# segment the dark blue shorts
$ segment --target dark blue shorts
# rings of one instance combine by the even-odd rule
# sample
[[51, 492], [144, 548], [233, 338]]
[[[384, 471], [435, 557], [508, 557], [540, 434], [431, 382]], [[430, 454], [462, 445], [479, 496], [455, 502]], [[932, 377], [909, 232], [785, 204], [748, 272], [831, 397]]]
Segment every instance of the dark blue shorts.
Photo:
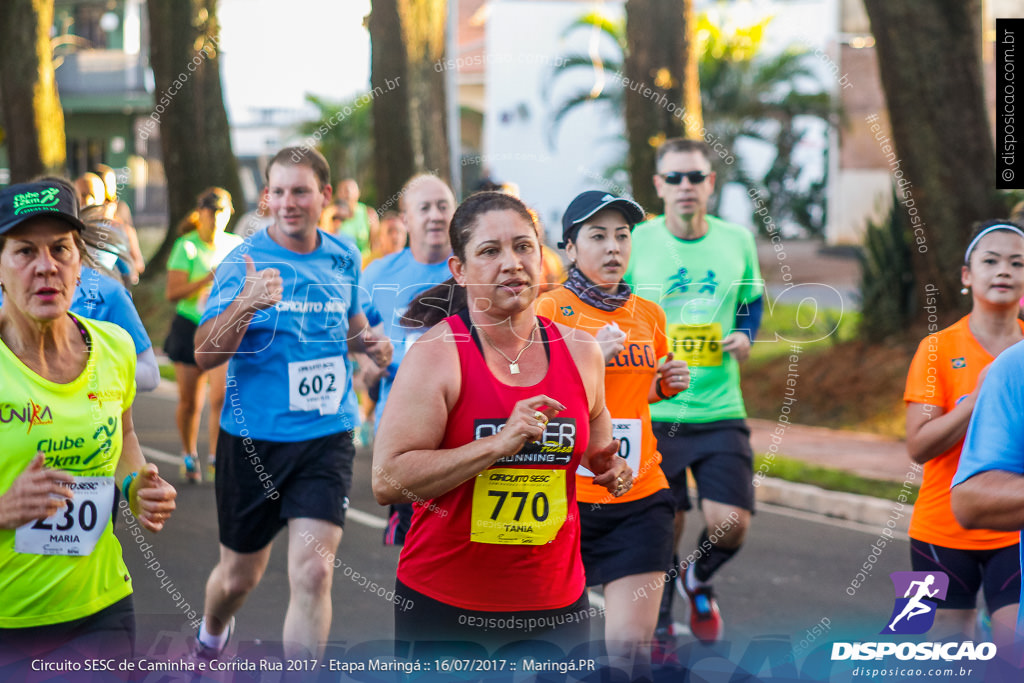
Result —
[[355, 450], [351, 431], [346, 431], [300, 442], [280, 442], [235, 436], [221, 429], [218, 436], [215, 480], [220, 542], [237, 553], [252, 553], [266, 547], [291, 518], [322, 519], [343, 528], [349, 500], [347, 495], [352, 481]]
[[588, 586], [603, 585], [624, 577], [651, 572], [662, 572], [671, 562], [673, 543], [674, 498], [668, 488], [636, 501], [595, 505], [587, 503], [578, 503], [581, 525], [581, 550]]
[[949, 576], [949, 585], [946, 598], [938, 604], [938, 608], [955, 609], [975, 609], [979, 590], [983, 590], [987, 607], [990, 613], [1008, 605], [1019, 603], [1021, 588], [1021, 576], [1019, 544], [991, 550], [971, 550], [955, 549], [924, 542], [911, 538], [911, 563], [913, 571], [942, 571]]
[[705, 423], [674, 423], [653, 421], [652, 426], [662, 458], [662, 468], [670, 484], [677, 510], [688, 510], [692, 508], [687, 485], [687, 469], [692, 472], [700, 500], [709, 500], [754, 512], [753, 461], [749, 429], [742, 418]]
[[[540, 659], [559, 659], [558, 653], [569, 653], [582, 644], [589, 642], [592, 616], [596, 611], [590, 607], [586, 588], [575, 602], [566, 607], [554, 609], [495, 612], [462, 609], [437, 600], [410, 588], [396, 579], [394, 607], [396, 652], [408, 652], [404, 647], [411, 642], [415, 653], [417, 645], [434, 645], [466, 643], [482, 646], [491, 654], [520, 642], [525, 650], [520, 656], [532, 655]], [[496, 586], [494, 590], [516, 590], [513, 586]], [[482, 575], [486, 575], [486, 568], [481, 568]]]

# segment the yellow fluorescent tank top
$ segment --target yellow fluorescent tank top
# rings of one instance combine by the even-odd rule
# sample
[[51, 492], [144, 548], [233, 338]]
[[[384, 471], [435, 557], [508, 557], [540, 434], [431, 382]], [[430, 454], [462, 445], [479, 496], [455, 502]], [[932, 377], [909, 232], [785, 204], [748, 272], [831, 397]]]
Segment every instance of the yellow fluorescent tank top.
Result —
[[68, 384], [58, 384], [41, 377], [22, 363], [0, 340], [0, 494], [7, 492], [40, 450], [45, 454], [47, 467], [61, 469], [75, 477], [75, 496], [70, 505], [47, 520], [32, 522], [16, 530], [0, 528], [0, 628], [20, 628], [54, 624], [77, 619], [96, 613], [131, 594], [132, 586], [112, 524], [113, 492], [116, 465], [122, 452], [122, 413], [131, 405], [135, 392], [135, 349], [129, 334], [115, 324], [79, 318], [92, 339], [92, 349], [85, 372]]

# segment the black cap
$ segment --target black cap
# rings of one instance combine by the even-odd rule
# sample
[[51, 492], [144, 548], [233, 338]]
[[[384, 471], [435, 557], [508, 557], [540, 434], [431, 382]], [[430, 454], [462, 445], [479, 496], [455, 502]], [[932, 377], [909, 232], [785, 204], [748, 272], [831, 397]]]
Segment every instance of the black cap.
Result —
[[631, 227], [644, 220], [645, 214], [641, 206], [631, 199], [619, 197], [607, 192], [598, 190], [591, 190], [582, 193], [572, 200], [565, 212], [562, 219], [563, 232], [562, 241], [558, 246], [564, 249], [568, 241], [574, 237], [581, 224], [597, 213], [605, 209], [616, 209], [622, 214]]
[[0, 235], [5, 234], [26, 221], [42, 216], [46, 216], [62, 220], [81, 232], [86, 229], [76, 212], [77, 202], [72, 190], [63, 184], [51, 181], [39, 181], [12, 185], [0, 191]]

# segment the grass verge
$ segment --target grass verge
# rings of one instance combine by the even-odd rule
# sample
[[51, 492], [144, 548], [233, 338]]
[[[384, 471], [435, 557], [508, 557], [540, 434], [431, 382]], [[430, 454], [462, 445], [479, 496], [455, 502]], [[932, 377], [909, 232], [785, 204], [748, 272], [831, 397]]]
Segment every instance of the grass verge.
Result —
[[[850, 493], [892, 500], [896, 500], [903, 489], [902, 483], [862, 477], [845, 471], [808, 464], [798, 460], [775, 456], [767, 468], [767, 476], [793, 482], [813, 485], [827, 490]], [[766, 462], [762, 453], [755, 456], [754, 470], [757, 471], [761, 464]], [[918, 486], [913, 486], [909, 501], [912, 505], [917, 500]]]
[[748, 414], [752, 417], [774, 420], [778, 417], [784, 396], [795, 394], [796, 402], [789, 405], [793, 423], [870, 432], [900, 438], [905, 436], [903, 394], [907, 370], [917, 342], [891, 341], [867, 344], [855, 338], [861, 315], [857, 312], [819, 309], [811, 305], [775, 304], [765, 317], [750, 357], [741, 370], [742, 389]]
[[176, 379], [173, 365], [169, 364], [159, 364], [159, 373], [161, 378], [167, 380], [172, 381], [176, 381]]

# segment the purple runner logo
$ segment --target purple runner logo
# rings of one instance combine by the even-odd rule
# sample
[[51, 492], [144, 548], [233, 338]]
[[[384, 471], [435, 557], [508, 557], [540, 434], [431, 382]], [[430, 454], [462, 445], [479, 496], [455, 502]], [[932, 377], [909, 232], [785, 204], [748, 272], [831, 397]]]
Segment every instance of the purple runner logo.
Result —
[[894, 605], [889, 624], [883, 629], [882, 634], [923, 634], [933, 626], [937, 602], [927, 599], [944, 600], [948, 591], [949, 577], [941, 571], [928, 572], [900, 571], [891, 573], [890, 577], [894, 585], [895, 597]]

